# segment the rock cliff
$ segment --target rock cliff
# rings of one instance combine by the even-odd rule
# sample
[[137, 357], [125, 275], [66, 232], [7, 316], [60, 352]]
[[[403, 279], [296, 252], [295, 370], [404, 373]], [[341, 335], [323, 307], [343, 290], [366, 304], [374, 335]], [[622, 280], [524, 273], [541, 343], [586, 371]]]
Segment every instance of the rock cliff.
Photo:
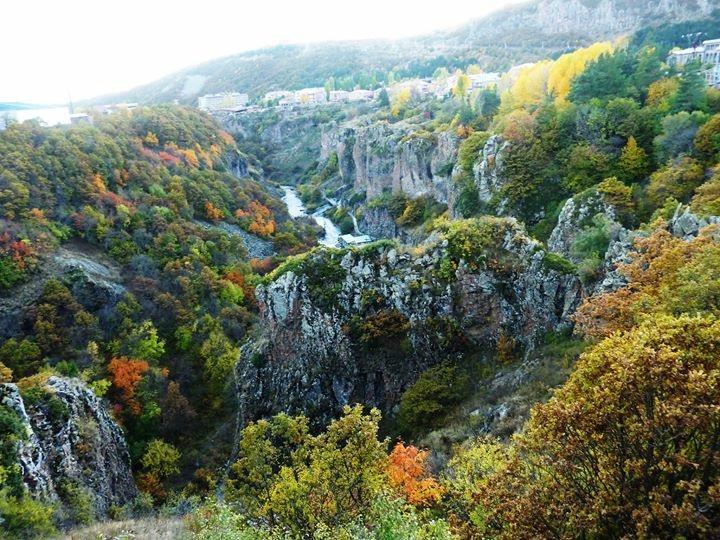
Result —
[[69, 486], [83, 491], [90, 499], [96, 515], [100, 517], [106, 516], [111, 505], [122, 505], [130, 501], [138, 494], [130, 468], [130, 459], [122, 432], [109, 415], [103, 403], [81, 382], [52, 376], [42, 385], [21, 394], [17, 386], [9, 383], [0, 385], [0, 403], [15, 412], [24, 426], [27, 436], [18, 449], [18, 460], [25, 484], [32, 495], [54, 501], [63, 500]]
[[238, 385], [244, 420], [282, 411], [303, 411], [316, 420], [325, 421], [347, 403], [362, 402], [391, 413], [401, 394], [425, 369], [459, 355], [493, 355], [500, 340], [507, 340], [520, 356], [533, 348], [540, 336], [570, 324], [569, 318], [583, 294], [578, 279], [549, 268], [540, 245], [528, 237], [516, 220], [488, 218], [482, 222], [488, 236], [483, 251], [467, 260], [458, 256], [457, 237], [436, 234], [415, 255], [385, 243], [358, 250], [317, 250], [256, 292], [261, 312], [261, 335], [244, 349], [238, 368]]
[[333, 153], [337, 155], [339, 173], [346, 185], [351, 186], [357, 192], [365, 193], [368, 198], [377, 196], [388, 190], [405, 193], [413, 198], [429, 194], [439, 202], [448, 203], [448, 186], [459, 143], [458, 138], [451, 132], [428, 133], [417, 131], [417, 126], [403, 122], [392, 124], [384, 121], [374, 122], [356, 121], [332, 127], [321, 135], [320, 160], [328, 159]]

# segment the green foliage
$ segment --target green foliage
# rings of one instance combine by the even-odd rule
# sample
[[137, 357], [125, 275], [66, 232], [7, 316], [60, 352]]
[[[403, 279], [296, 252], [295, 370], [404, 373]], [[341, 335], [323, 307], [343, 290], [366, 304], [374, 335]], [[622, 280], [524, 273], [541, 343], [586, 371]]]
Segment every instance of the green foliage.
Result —
[[592, 224], [584, 228], [576, 237], [571, 247], [571, 255], [580, 261], [578, 268], [581, 278], [586, 281], [589, 281], [596, 277], [599, 270], [602, 264], [603, 258], [610, 242], [610, 230], [608, 221], [601, 213], [593, 217]]
[[265, 530], [281, 532], [295, 538], [331, 527], [346, 525], [367, 513], [373, 502], [382, 492], [386, 454], [386, 443], [377, 439], [379, 412], [375, 410], [364, 416], [360, 405], [352, 408], [346, 406], [342, 417], [331, 422], [325, 431], [316, 436], [309, 434], [306, 419], [279, 415], [270, 420], [263, 420], [245, 427], [241, 436], [237, 462], [233, 465], [226, 495], [229, 501], [239, 503], [252, 521]]
[[458, 152], [458, 164], [463, 171], [470, 173], [476, 160], [477, 160], [490, 135], [489, 133], [481, 131], [474, 132], [461, 143]]
[[52, 521], [54, 507], [35, 500], [26, 495], [20, 496], [11, 495], [4, 486], [0, 491], [0, 515], [2, 519], [0, 523], [0, 533], [9, 538], [27, 539], [48, 537], [57, 533]]
[[473, 270], [484, 268], [487, 264], [496, 264], [502, 253], [498, 253], [498, 248], [502, 241], [504, 235], [511, 226], [507, 220], [486, 216], [475, 219], [451, 221], [441, 225], [441, 231], [448, 242], [448, 254], [457, 265], [462, 260]]
[[179, 463], [181, 454], [175, 447], [159, 439], [155, 439], [149, 443], [141, 461], [143, 466], [146, 471], [153, 473], [162, 478], [165, 478], [173, 475], [179, 473], [178, 463]]
[[672, 104], [672, 112], [676, 112], [685, 111], [690, 112], [698, 110], [707, 111], [707, 100], [705, 88], [705, 81], [700, 69], [701, 67], [699, 62], [690, 62], [684, 66], [679, 87]]
[[61, 499], [69, 511], [70, 519], [75, 523], [88, 525], [95, 519], [95, 511], [92, 494], [84, 488], [74, 483], [67, 481], [63, 481], [58, 487], [58, 492]]
[[400, 404], [400, 410], [398, 419], [403, 431], [412, 433], [425, 428], [436, 427], [439, 423], [451, 409], [465, 398], [469, 390], [469, 377], [463, 370], [452, 364], [447, 362], [424, 371], [415, 383], [403, 393]]
[[543, 265], [549, 270], [557, 271], [562, 274], [572, 275], [577, 273], [577, 267], [570, 261], [560, 255], [550, 252], [545, 252], [543, 256]]
[[651, 204], [656, 207], [661, 206], [669, 197], [682, 202], [687, 202], [694, 192], [696, 188], [702, 184], [705, 178], [702, 166], [695, 160], [691, 158], [682, 158], [682, 159], [663, 168], [652, 174], [647, 190], [647, 196]]

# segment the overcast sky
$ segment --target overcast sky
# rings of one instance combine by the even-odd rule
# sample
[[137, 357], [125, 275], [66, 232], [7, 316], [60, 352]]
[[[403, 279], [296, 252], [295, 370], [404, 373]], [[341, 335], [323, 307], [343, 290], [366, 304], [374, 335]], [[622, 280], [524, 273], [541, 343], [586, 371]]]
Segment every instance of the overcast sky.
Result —
[[18, 101], [42, 103], [67, 102], [69, 93], [75, 100], [132, 88], [183, 68], [222, 56], [275, 44], [351, 39], [408, 37], [456, 26], [509, 4], [519, 3], [525, 0], [274, 0], [174, 0], [2, 0], [0, 32], [0, 101]]

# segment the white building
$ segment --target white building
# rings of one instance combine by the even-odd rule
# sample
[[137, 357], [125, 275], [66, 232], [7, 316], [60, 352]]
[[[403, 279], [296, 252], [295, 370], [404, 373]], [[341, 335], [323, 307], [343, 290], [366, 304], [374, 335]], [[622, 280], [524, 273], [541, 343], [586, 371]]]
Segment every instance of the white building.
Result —
[[235, 92], [224, 92], [226, 93], [208, 94], [198, 98], [198, 106], [201, 110], [212, 111], [227, 109], [236, 109], [245, 107], [249, 103], [249, 98], [248, 94]]
[[330, 91], [329, 96], [329, 102], [345, 102], [349, 101], [350, 97], [350, 92], [343, 90], [333, 90], [335, 91]]
[[708, 85], [720, 88], [720, 39], [705, 40], [701, 45], [685, 49], [678, 49], [671, 52], [667, 61], [669, 65], [683, 66], [692, 61], [699, 61], [706, 69], [704, 73]]
[[93, 124], [93, 118], [89, 114], [83, 113], [75, 113], [70, 115], [70, 122], [72, 125], [85, 124]]
[[296, 91], [294, 95], [295, 100], [297, 103], [307, 105], [312, 104], [325, 103], [327, 100], [327, 95], [325, 89], [321, 87], [316, 87], [314, 88], [306, 88]]
[[470, 82], [470, 90], [482, 89], [486, 89], [499, 83], [501, 78], [499, 73], [482, 73], [478, 74], [468, 75]]
[[348, 100], [351, 102], [369, 101], [373, 100], [374, 96], [374, 91], [370, 90], [357, 89], [349, 92]]
[[293, 97], [293, 92], [281, 90], [271, 91], [266, 93], [262, 101], [270, 102], [271, 101], [279, 100], [290, 97]]

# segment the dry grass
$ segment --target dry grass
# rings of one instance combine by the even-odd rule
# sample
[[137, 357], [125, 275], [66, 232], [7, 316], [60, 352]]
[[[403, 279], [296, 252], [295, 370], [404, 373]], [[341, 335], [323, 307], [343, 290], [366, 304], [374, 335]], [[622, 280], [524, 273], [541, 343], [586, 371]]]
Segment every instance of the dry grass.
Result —
[[184, 525], [181, 518], [164, 519], [160, 518], [148, 518], [131, 520], [102, 522], [78, 529], [73, 529], [57, 539], [70, 540], [137, 540], [176, 539], [185, 537]]

